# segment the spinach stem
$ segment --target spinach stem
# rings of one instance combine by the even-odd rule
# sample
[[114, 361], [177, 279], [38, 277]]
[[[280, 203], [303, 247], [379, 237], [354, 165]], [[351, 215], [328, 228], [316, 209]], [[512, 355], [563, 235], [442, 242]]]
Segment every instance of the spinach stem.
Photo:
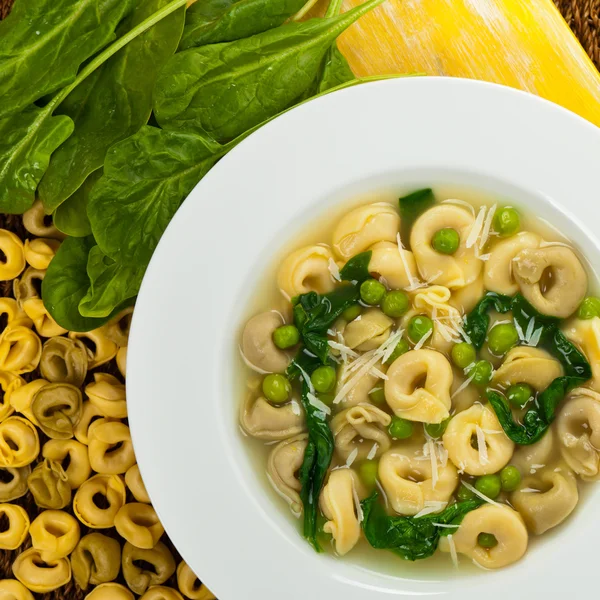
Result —
[[308, 0], [305, 4], [296, 14], [292, 16], [290, 20], [296, 22], [302, 20], [311, 9], [316, 5], [319, 0]]
[[330, 18], [339, 15], [343, 4], [343, 0], [331, 0], [331, 1], [325, 14], [325, 18]]

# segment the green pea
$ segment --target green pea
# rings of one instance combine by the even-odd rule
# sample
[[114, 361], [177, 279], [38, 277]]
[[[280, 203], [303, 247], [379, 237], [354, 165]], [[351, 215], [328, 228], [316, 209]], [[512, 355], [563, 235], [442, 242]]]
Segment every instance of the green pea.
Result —
[[437, 424], [430, 423], [424, 424], [424, 428], [428, 435], [433, 438], [440, 438], [444, 433], [451, 418], [448, 418]]
[[510, 492], [515, 491], [518, 487], [521, 481], [521, 476], [520, 472], [517, 467], [511, 465], [504, 467], [500, 473], [501, 487], [503, 491]]
[[405, 353], [410, 349], [408, 342], [404, 339], [400, 339], [392, 353], [385, 362], [385, 364], [390, 364], [396, 360], [399, 357]]
[[343, 319], [349, 322], [357, 318], [361, 314], [362, 310], [361, 306], [358, 303], [349, 307], [343, 311], [342, 316]]
[[405, 419], [395, 416], [393, 416], [390, 424], [388, 430], [393, 439], [406, 439], [412, 436], [413, 432], [413, 423]]
[[522, 383], [511, 385], [507, 390], [506, 395], [510, 403], [517, 408], [523, 408], [533, 395], [533, 390], [528, 384]]
[[380, 387], [372, 389], [369, 393], [369, 397], [371, 401], [375, 404], [381, 405], [385, 403], [385, 396], [384, 389]]
[[501, 481], [499, 476], [495, 474], [485, 475], [478, 478], [475, 483], [475, 488], [482, 494], [491, 499], [495, 499], [500, 494], [501, 488]]
[[330, 393], [319, 393], [318, 395], [318, 399], [322, 401], [325, 405], [332, 406], [335, 395]]
[[586, 297], [581, 304], [578, 310], [577, 314], [578, 318], [587, 320], [596, 317], [600, 316], [600, 298], [594, 297]]
[[321, 366], [316, 369], [311, 376], [311, 381], [315, 390], [320, 393], [330, 393], [335, 387], [337, 378], [335, 369], [330, 366]]
[[378, 476], [378, 462], [368, 460], [362, 462], [359, 466], [359, 475], [361, 479], [365, 486], [371, 489], [375, 487]]
[[465, 486], [461, 484], [456, 495], [458, 501], [463, 501], [470, 500], [476, 497], [476, 496], [473, 491], [472, 491]]
[[496, 538], [493, 534], [483, 532], [478, 535], [478, 542], [479, 546], [483, 548], [490, 549], [497, 546], [498, 542]]
[[504, 354], [519, 342], [519, 336], [516, 329], [512, 323], [503, 323], [494, 326], [489, 332], [487, 340], [488, 346], [491, 352], [496, 355], [502, 355]]
[[509, 237], [515, 235], [520, 229], [520, 217], [518, 212], [512, 207], [503, 207], [496, 211], [494, 218], [494, 228], [501, 237]]
[[298, 329], [293, 325], [286, 325], [276, 328], [273, 335], [273, 340], [276, 346], [281, 349], [288, 349], [298, 344], [300, 337]]
[[265, 395], [266, 399], [273, 403], [283, 403], [288, 400], [291, 389], [290, 383], [285, 376], [278, 374], [269, 374], [263, 379], [262, 386], [263, 394]]
[[493, 366], [489, 361], [481, 360], [476, 363], [468, 373], [473, 376], [473, 381], [476, 385], [481, 386], [487, 385], [491, 379], [493, 371]]
[[437, 231], [432, 238], [432, 246], [435, 251], [442, 254], [450, 255], [456, 252], [460, 243], [460, 238], [458, 232], [452, 228], [445, 228]]
[[363, 301], [364, 302], [369, 305], [377, 305], [382, 301], [386, 293], [386, 290], [385, 286], [375, 279], [367, 279], [360, 285], [360, 296]]
[[383, 312], [388, 316], [394, 318], [400, 317], [406, 313], [409, 307], [410, 303], [409, 299], [406, 293], [402, 291], [390, 291], [383, 299], [381, 306]]
[[463, 369], [475, 362], [476, 358], [476, 351], [473, 345], [466, 342], [462, 342], [453, 346], [451, 353], [452, 360], [456, 366]]
[[420, 315], [412, 318], [409, 323], [407, 328], [408, 336], [412, 342], [416, 344], [426, 335], [433, 330], [433, 322], [429, 317]]

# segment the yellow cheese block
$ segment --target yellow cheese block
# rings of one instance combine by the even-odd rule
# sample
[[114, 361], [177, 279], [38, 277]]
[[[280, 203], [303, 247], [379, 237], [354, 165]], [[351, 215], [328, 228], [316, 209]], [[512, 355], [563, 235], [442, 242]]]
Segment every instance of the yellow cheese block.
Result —
[[[600, 75], [551, 0], [388, 0], [384, 4], [362, 18], [341, 36], [339, 46], [357, 75], [362, 76], [396, 73], [421, 72], [430, 75], [445, 75], [478, 79], [507, 85], [534, 93], [564, 106], [600, 126]], [[348, 10], [364, 0], [345, 0], [344, 10]]]

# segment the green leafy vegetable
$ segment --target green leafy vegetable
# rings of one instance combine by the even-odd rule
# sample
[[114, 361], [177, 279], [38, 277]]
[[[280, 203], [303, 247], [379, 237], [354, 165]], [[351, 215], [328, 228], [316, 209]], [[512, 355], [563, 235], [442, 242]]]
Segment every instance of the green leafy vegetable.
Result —
[[[52, 212], [78, 189], [91, 173], [101, 168], [108, 148], [138, 131], [148, 120], [152, 106], [152, 93], [158, 73], [175, 51], [183, 28], [185, 9], [181, 8], [135, 39], [106, 62], [95, 74], [80, 85], [66, 98], [59, 110], [73, 119], [75, 126], [74, 134], [54, 153], [48, 169], [40, 185], [39, 193], [47, 212]], [[121, 28], [120, 35], [133, 29], [166, 5], [170, 0], [142, 0]]]
[[188, 8], [183, 36], [180, 45], [181, 50], [204, 45], [232, 41], [248, 37], [268, 30], [283, 24], [287, 19], [301, 9], [306, 0], [202, 0], [195, 3]]
[[503, 314], [511, 310], [513, 300], [511, 297], [493, 292], [488, 292], [479, 302], [471, 312], [466, 317], [464, 328], [470, 339], [470, 343], [479, 351], [485, 342], [490, 321], [488, 312], [492, 307], [498, 312]]
[[344, 266], [340, 271], [340, 276], [343, 281], [355, 281], [360, 284], [371, 276], [368, 269], [372, 255], [372, 251], [369, 250], [352, 257]]
[[354, 75], [346, 59], [339, 50], [335, 41], [327, 52], [324, 59], [321, 70], [318, 76], [317, 93], [324, 92], [354, 79]]
[[302, 23], [290, 23], [243, 40], [191, 49], [175, 55], [163, 70], [156, 85], [154, 108], [157, 120], [163, 128], [209, 134], [220, 142], [230, 140], [288, 108], [301, 99], [317, 78], [325, 57], [336, 37], [364, 14], [384, 0], [368, 0], [366, 3], [337, 17], [310, 20]]
[[103, 173], [101, 168], [90, 175], [79, 189], [57, 208], [53, 215], [53, 223], [60, 231], [68, 235], [76, 237], [83, 237], [93, 234], [87, 213], [87, 208], [90, 192], [99, 180]]
[[425, 188], [412, 193], [399, 199], [399, 205], [401, 221], [401, 235], [403, 240], [408, 241], [412, 226], [418, 217], [435, 203], [435, 197], [432, 188]]
[[458, 526], [467, 513], [479, 507], [484, 502], [478, 498], [458, 502], [449, 506], [441, 512], [420, 517], [409, 517], [389, 516], [378, 500], [379, 493], [376, 492], [362, 502], [363, 518], [362, 525], [366, 538], [372, 547], [379, 549], [388, 549], [399, 555], [404, 559], [414, 561], [431, 557], [437, 548], [440, 537], [453, 533], [455, 529], [439, 527], [435, 524]]
[[65, 86], [74, 80], [81, 64], [100, 50], [114, 39], [116, 26], [134, 8], [135, 0], [24, 0], [16, 3], [11, 14], [0, 25], [0, 118], [22, 111], [35, 101]]

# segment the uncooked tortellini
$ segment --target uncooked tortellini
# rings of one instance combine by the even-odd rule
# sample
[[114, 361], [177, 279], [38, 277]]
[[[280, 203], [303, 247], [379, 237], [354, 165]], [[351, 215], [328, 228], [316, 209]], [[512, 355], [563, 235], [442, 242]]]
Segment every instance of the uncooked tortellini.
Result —
[[36, 200], [30, 209], [23, 214], [23, 225], [28, 232], [40, 238], [49, 238], [61, 240], [67, 237], [56, 228], [52, 222], [47, 223], [48, 215], [46, 215], [44, 207], [41, 200]]
[[46, 385], [39, 389], [33, 398], [31, 409], [38, 422], [41, 429], [52, 439], [71, 439], [74, 435], [74, 429], [81, 417], [82, 411], [82, 398], [80, 390], [73, 385], [60, 383]]
[[[113, 527], [116, 515], [125, 502], [126, 498], [126, 489], [122, 478], [117, 475], [96, 475], [84, 483], [79, 489], [75, 495], [73, 503], [73, 510], [78, 519], [86, 526], [93, 529], [105, 529]], [[99, 494], [103, 499], [103, 507], [98, 506], [95, 498]]]
[[97, 585], [115, 580], [119, 574], [121, 566], [121, 549], [119, 541], [99, 533], [92, 533], [82, 537], [71, 556], [73, 576], [78, 586], [85, 591], [91, 585]]
[[184, 600], [180, 593], [172, 588], [167, 587], [163, 586], [151, 586], [140, 598], [140, 600]]
[[6, 297], [0, 297], [0, 316], [6, 315], [6, 327], [20, 326], [31, 327], [33, 324], [31, 320], [22, 309], [19, 304], [15, 299]]
[[302, 434], [283, 441], [273, 448], [269, 456], [267, 467], [267, 472], [274, 487], [279, 494], [287, 500], [293, 513], [298, 516], [302, 511], [302, 504], [299, 493], [301, 489], [301, 484], [296, 474], [302, 464], [307, 444], [308, 435]]
[[125, 378], [126, 376], [127, 352], [127, 346], [119, 348], [116, 356], [116, 360], [117, 366], [122, 377]]
[[63, 558], [47, 562], [42, 559], [39, 551], [34, 548], [30, 548], [19, 555], [15, 560], [12, 567], [15, 577], [29, 589], [34, 592], [39, 593], [46, 593], [57, 589], [67, 584], [71, 579], [71, 567], [68, 558]]
[[544, 391], [552, 381], [564, 373], [561, 364], [548, 353], [542, 349], [531, 347], [519, 346], [512, 349], [507, 353], [504, 361], [494, 375], [494, 382], [506, 387], [520, 383], [525, 383], [538, 391]]
[[133, 312], [133, 306], [124, 309], [115, 316], [108, 324], [104, 326], [106, 337], [115, 343], [120, 347], [127, 347]]
[[403, 250], [404, 261], [400, 254], [399, 248], [396, 242], [380, 242], [371, 249], [372, 253], [369, 265], [369, 271], [371, 275], [377, 279], [381, 279], [391, 289], [403, 289], [409, 286], [412, 279], [417, 275], [417, 268], [413, 253], [407, 250]]
[[61, 463], [61, 467], [68, 457], [68, 465], [65, 470], [69, 485], [72, 489], [76, 489], [82, 485], [90, 476], [91, 472], [91, 468], [88, 455], [88, 448], [83, 444], [75, 440], [50, 440], [42, 447], [42, 454], [44, 458]]
[[133, 593], [124, 586], [116, 583], [105, 583], [93, 589], [85, 598], [85, 600], [135, 600]]
[[[122, 559], [122, 565], [123, 575], [130, 589], [137, 594], [144, 594], [148, 588], [154, 585], [161, 585], [172, 576], [176, 569], [176, 564], [168, 548], [161, 541], [151, 550], [137, 548], [128, 542], [123, 546]], [[152, 566], [152, 570], [148, 569], [143, 566], [137, 566], [141, 563], [147, 563]]]
[[22, 507], [12, 504], [4, 503], [0, 505], [0, 517], [6, 520], [6, 524], [0, 534], [0, 550], [15, 550], [23, 544], [30, 530], [30, 522], [28, 514]]
[[17, 235], [5, 229], [0, 229], [0, 250], [4, 255], [4, 260], [0, 265], [0, 281], [8, 281], [17, 278], [25, 267], [26, 262], [23, 243]]
[[344, 340], [346, 345], [350, 348], [363, 352], [377, 348], [389, 338], [394, 321], [378, 309], [373, 308], [365, 310], [360, 317], [348, 323], [344, 331]]
[[10, 579], [0, 580], [0, 591], [2, 595], [0, 595], [1, 600], [34, 600], [34, 598], [30, 591], [19, 581]]
[[27, 483], [27, 479], [32, 470], [29, 465], [24, 467], [16, 468], [9, 467], [0, 469], [0, 503], [8, 502], [20, 498], [26, 494], [28, 490]]
[[177, 568], [177, 581], [179, 589], [183, 595], [191, 600], [216, 600], [216, 598], [198, 578], [188, 565], [183, 560]]
[[106, 363], [114, 358], [117, 353], [118, 347], [112, 340], [108, 338], [103, 328], [99, 328], [91, 331], [82, 333], [78, 332], [69, 332], [68, 337], [73, 340], [81, 340], [86, 347], [88, 358], [88, 368], [93, 369]]
[[36, 369], [40, 360], [42, 349], [42, 345], [40, 339], [35, 332], [25, 326], [19, 325], [20, 326], [7, 327], [0, 337], [0, 370], [8, 371], [17, 374], [27, 373]]
[[284, 259], [279, 268], [277, 279], [278, 286], [282, 293], [289, 299], [299, 295], [313, 291], [322, 294], [333, 290], [335, 281], [330, 270], [330, 264], [335, 261], [331, 251], [327, 246], [316, 245], [305, 247], [293, 252]]
[[[75, 438], [81, 443], [87, 446], [89, 443], [89, 430], [92, 424], [97, 420], [104, 417], [103, 413], [89, 401], [84, 401], [82, 407], [82, 413], [79, 421], [74, 429]], [[106, 420], [112, 420], [107, 418]]]
[[335, 448], [340, 457], [345, 461], [356, 450], [356, 459], [360, 460], [364, 459], [369, 455], [378, 456], [390, 448], [391, 442], [386, 431], [391, 421], [390, 415], [372, 405], [366, 404], [360, 404], [344, 410], [337, 414], [332, 420], [330, 426], [335, 439]]
[[34, 298], [40, 298], [39, 291], [41, 287], [41, 283], [45, 277], [47, 271], [43, 270], [39, 270], [32, 267], [28, 267], [20, 278], [13, 281], [13, 293], [17, 302], [19, 307], [23, 308], [23, 303], [28, 300]]
[[287, 353], [277, 347], [273, 340], [273, 331], [284, 324], [283, 319], [280, 314], [274, 311], [268, 311], [255, 316], [248, 321], [243, 332], [241, 349], [246, 361], [259, 373], [284, 373], [290, 362], [290, 358]]
[[240, 422], [245, 432], [254, 437], [266, 440], [281, 440], [302, 433], [305, 429], [305, 415], [300, 405], [296, 400], [279, 407], [274, 406], [262, 397], [253, 400], [249, 394], [241, 407]]
[[[385, 382], [385, 396], [387, 402], [396, 415], [408, 420], [429, 423], [439, 423], [448, 418], [451, 405], [450, 391], [453, 375], [451, 366], [447, 358], [436, 350], [420, 349], [407, 352], [395, 360], [387, 371], [388, 378]], [[421, 388], [419, 384], [424, 380]]]
[[95, 405], [105, 416], [119, 419], [127, 417], [127, 410], [125, 386], [115, 377], [106, 373], [94, 373], [94, 382], [88, 384], [85, 388], [85, 393], [91, 403]]
[[48, 340], [44, 343], [40, 363], [40, 371], [43, 377], [50, 382], [55, 383], [67, 383], [79, 387], [83, 384], [87, 374], [88, 364], [88, 358], [86, 348], [80, 340], [75, 340], [65, 337], [56, 337]]
[[138, 548], [149, 549], [153, 548], [160, 539], [164, 532], [164, 528], [160, 522], [154, 509], [151, 505], [142, 503], [128, 503], [123, 506], [115, 516], [115, 526], [118, 533], [127, 541]]
[[150, 503], [150, 498], [146, 489], [140, 473], [139, 465], [136, 464], [128, 469], [125, 475], [125, 481], [127, 486], [136, 500], [139, 502]]
[[[451, 461], [460, 469], [471, 475], [479, 476], [498, 472], [509, 462], [513, 454], [514, 444], [505, 434], [494, 412], [490, 407], [476, 404], [470, 408], [456, 415], [449, 421], [446, 431], [443, 436], [443, 442]], [[486, 449], [479, 449], [479, 442], [482, 438], [485, 442]]]
[[36, 426], [40, 425], [33, 413], [32, 408], [33, 400], [37, 391], [49, 383], [46, 379], [36, 379], [16, 388], [10, 395], [10, 404], [15, 410], [23, 415]]
[[60, 463], [46, 459], [37, 465], [31, 474], [28, 479], [28, 486], [33, 496], [36, 503], [40, 508], [55, 509], [63, 509], [71, 502], [71, 488], [68, 481], [68, 478]]
[[50, 263], [58, 250], [60, 243], [58, 240], [46, 238], [34, 238], [36, 239], [26, 240], [24, 246], [24, 255], [27, 263], [35, 269], [43, 270], [47, 269]]
[[109, 421], [101, 419], [91, 424], [89, 431], [89, 441], [88, 448], [90, 464], [93, 470], [99, 473], [112, 475], [123, 474], [136, 463], [129, 427], [123, 423], [116, 421]]
[[34, 425], [30, 422], [20, 417], [11, 416], [0, 424], [0, 467], [9, 467], [18, 468], [31, 464], [38, 456], [40, 449], [38, 433]]
[[31, 298], [23, 301], [22, 306], [23, 310], [32, 321], [38, 334], [43, 337], [49, 338], [55, 336], [60, 336], [68, 332], [67, 330], [57, 324], [53, 317], [49, 313], [44, 304], [42, 298]]
[[0, 386], [1, 390], [0, 407], [0, 422], [11, 416], [14, 412], [15, 408], [11, 401], [11, 398], [15, 391], [24, 386], [25, 382], [21, 377], [7, 371], [0, 371]]
[[80, 529], [77, 520], [71, 515], [63, 511], [53, 510], [45, 510], [31, 524], [30, 533], [33, 547], [40, 552], [42, 560], [49, 562], [68, 556], [76, 547], [80, 538]]

